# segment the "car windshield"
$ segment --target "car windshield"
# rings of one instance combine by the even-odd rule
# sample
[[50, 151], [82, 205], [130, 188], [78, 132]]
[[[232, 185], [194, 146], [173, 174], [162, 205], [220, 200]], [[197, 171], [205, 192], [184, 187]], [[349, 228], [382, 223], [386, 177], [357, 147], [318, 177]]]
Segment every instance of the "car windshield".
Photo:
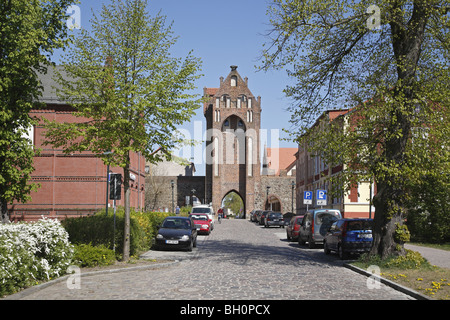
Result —
[[191, 217], [195, 220], [205, 220], [205, 221], [209, 220], [207, 215], [199, 214], [197, 215], [191, 215]]
[[347, 229], [348, 231], [359, 230], [372, 230], [372, 227], [370, 221], [366, 220], [357, 220], [355, 221], [348, 221]]
[[209, 214], [210, 212], [210, 208], [193, 208], [192, 211], [192, 213], [205, 213]]
[[270, 213], [269, 217], [272, 218], [282, 218], [281, 213]]
[[164, 220], [162, 227], [164, 228], [177, 229], [188, 229], [191, 227], [190, 222], [190, 220], [185, 219], [169, 218]]

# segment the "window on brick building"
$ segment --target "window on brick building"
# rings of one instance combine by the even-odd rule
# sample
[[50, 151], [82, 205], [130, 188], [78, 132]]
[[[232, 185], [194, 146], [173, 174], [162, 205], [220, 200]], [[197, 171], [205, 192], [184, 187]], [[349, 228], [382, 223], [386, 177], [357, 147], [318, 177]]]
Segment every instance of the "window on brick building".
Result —
[[231, 86], [233, 87], [237, 86], [237, 76], [232, 76], [231, 79]]

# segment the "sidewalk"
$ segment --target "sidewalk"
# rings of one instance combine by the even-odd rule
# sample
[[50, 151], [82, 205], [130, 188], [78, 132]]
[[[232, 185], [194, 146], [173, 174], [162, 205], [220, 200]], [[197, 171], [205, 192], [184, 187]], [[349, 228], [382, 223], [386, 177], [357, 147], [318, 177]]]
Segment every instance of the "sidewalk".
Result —
[[450, 269], [450, 251], [432, 248], [422, 246], [418, 246], [409, 244], [405, 244], [405, 249], [407, 249], [419, 252], [420, 254], [430, 262], [430, 264], [435, 265], [439, 267], [446, 268]]

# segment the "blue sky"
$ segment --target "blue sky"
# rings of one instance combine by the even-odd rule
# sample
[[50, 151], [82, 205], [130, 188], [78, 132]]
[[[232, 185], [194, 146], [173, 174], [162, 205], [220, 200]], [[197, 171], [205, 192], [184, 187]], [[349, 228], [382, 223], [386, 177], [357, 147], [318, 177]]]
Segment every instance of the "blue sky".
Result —
[[[201, 58], [203, 63], [202, 72], [204, 76], [197, 81], [197, 91], [201, 96], [204, 87], [218, 87], [220, 76], [226, 77], [230, 71], [230, 65], [238, 65], [237, 70], [243, 78], [248, 77], [249, 88], [255, 96], [261, 96], [262, 106], [261, 127], [262, 131], [261, 140], [262, 146], [267, 142], [268, 147], [296, 147], [295, 143], [278, 140], [278, 135], [281, 139], [288, 136], [281, 128], [289, 128], [290, 113], [285, 110], [291, 102], [282, 91], [291, 81], [284, 70], [278, 71], [258, 72], [254, 66], [261, 65], [259, 59], [263, 45], [267, 40], [264, 35], [270, 29], [269, 18], [266, 13], [270, 0], [148, 0], [148, 10], [151, 16], [155, 16], [159, 11], [167, 17], [168, 22], [174, 21], [173, 30], [175, 35], [179, 37], [177, 44], [173, 48], [173, 56], [184, 57], [192, 49], [194, 56]], [[95, 13], [100, 13], [103, 2], [108, 5], [109, 1], [82, 0], [78, 5], [80, 9], [81, 27], [89, 30], [92, 9]], [[198, 170], [197, 174], [204, 174], [204, 165], [202, 157], [202, 145], [189, 150], [184, 149], [177, 154], [187, 158], [194, 157], [194, 162]], [[189, 132], [194, 140], [200, 136], [194, 133], [200, 125], [204, 131], [206, 125], [201, 107], [190, 123], [183, 126], [184, 132]]]

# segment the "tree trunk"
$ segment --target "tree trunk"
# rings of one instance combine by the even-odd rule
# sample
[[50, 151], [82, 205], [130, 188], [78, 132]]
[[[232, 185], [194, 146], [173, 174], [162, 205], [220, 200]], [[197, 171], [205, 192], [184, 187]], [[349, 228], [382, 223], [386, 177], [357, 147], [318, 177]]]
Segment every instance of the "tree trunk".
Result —
[[[415, 107], [412, 101], [414, 97], [414, 88], [416, 80], [416, 69], [420, 56], [422, 44], [424, 40], [424, 32], [429, 16], [426, 1], [415, 1], [413, 13], [407, 25], [400, 10], [400, 4], [395, 3], [392, 10], [392, 19], [390, 23], [392, 34], [392, 42], [394, 54], [397, 64], [397, 84], [393, 91], [394, 104], [390, 116], [391, 121], [386, 128], [386, 139], [383, 152], [384, 165], [388, 168], [382, 174], [382, 181], [377, 181], [377, 193], [373, 200], [375, 208], [374, 225], [374, 243], [370, 254], [378, 254], [383, 259], [391, 255], [401, 255], [405, 253], [403, 246], [404, 241], [396, 236], [397, 230], [403, 226], [404, 217], [405, 197], [407, 190], [406, 182], [409, 178], [400, 175], [398, 169], [407, 164], [406, 153], [406, 147], [411, 131], [411, 117]], [[397, 100], [398, 96], [403, 98]]]
[[0, 206], [1, 218], [0, 222], [4, 224], [11, 222], [9, 221], [8, 210], [7, 201], [3, 198], [1, 198], [0, 201]]
[[[123, 254], [122, 261], [128, 261], [130, 257], [130, 194], [131, 192], [129, 184], [130, 174], [129, 165], [130, 162], [128, 160], [124, 170], [124, 179], [123, 183], [124, 191], [124, 199], [125, 197], [124, 204], [125, 208], [124, 219], [124, 231], [123, 250]], [[127, 159], [129, 160], [129, 155]]]
[[393, 255], [403, 255], [404, 253], [403, 243], [397, 242], [395, 238], [396, 230], [397, 226], [403, 225], [403, 215], [401, 210], [395, 200], [395, 192], [392, 187], [390, 187], [388, 183], [377, 183], [377, 193], [374, 198], [373, 201], [376, 210], [374, 218], [373, 235], [373, 244], [371, 252], [372, 255], [379, 255], [383, 259]]

